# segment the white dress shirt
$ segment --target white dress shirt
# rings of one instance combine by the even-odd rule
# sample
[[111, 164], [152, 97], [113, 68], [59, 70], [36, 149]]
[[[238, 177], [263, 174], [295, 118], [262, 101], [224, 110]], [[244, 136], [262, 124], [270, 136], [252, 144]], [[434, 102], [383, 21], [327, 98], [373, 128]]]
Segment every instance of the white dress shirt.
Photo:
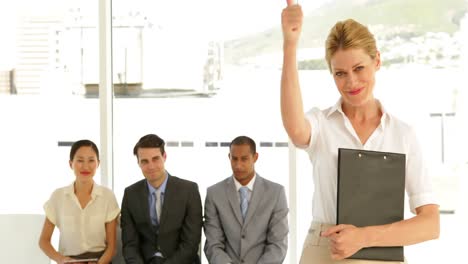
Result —
[[304, 149], [308, 154], [313, 166], [313, 174], [314, 188], [312, 210], [313, 221], [332, 224], [336, 223], [337, 164], [338, 148], [348, 148], [389, 152], [402, 153], [406, 154], [406, 180], [405, 187], [409, 200], [410, 209], [414, 213], [416, 208], [428, 204], [437, 204], [430, 179], [427, 173], [427, 169], [422, 156], [422, 152], [416, 136], [413, 130], [410, 126], [386, 112], [380, 103], [382, 115], [380, 124], [363, 146], [350, 121], [343, 112], [341, 98], [335, 105], [324, 110], [314, 108], [307, 112], [306, 116], [311, 125], [312, 131], [310, 142], [308, 146], [296, 146]]
[[115, 219], [118, 215], [120, 211], [114, 193], [109, 189], [94, 183], [91, 195], [91, 199], [83, 210], [74, 192], [74, 184], [71, 185], [57, 189], [52, 194], [49, 200], [45, 203], [44, 208], [46, 216], [60, 231], [59, 246], [59, 253], [66, 256], [78, 255], [87, 252], [97, 252], [105, 250], [106, 246], [106, 239], [105, 224]]
[[[256, 173], [254, 171], [254, 175], [253, 177], [250, 181], [246, 186], [248, 189], [248, 193], [247, 200], [250, 204], [250, 201], [252, 194], [255, 181], [256, 177]], [[235, 184], [237, 194], [239, 201], [239, 203], [241, 203], [240, 199], [240, 195], [239, 191], [241, 187], [243, 187], [243, 185], [240, 185], [242, 184], [238, 182], [234, 175], [232, 176]]]

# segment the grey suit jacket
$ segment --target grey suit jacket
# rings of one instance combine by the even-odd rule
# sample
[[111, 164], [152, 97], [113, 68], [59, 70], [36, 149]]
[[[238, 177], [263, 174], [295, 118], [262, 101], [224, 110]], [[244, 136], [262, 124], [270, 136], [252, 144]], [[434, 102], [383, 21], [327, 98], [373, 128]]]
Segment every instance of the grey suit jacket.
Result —
[[150, 263], [154, 253], [158, 251], [162, 253], [166, 259], [166, 264], [184, 264], [199, 263], [198, 249], [201, 238], [202, 222], [202, 206], [197, 184], [193, 182], [185, 180], [169, 175], [161, 215], [161, 222], [159, 226], [153, 226], [149, 214], [148, 195], [149, 195], [146, 178], [126, 188], [122, 202], [121, 219], [123, 255], [127, 264], [139, 264]]
[[287, 249], [288, 221], [288, 209], [284, 187], [260, 177], [257, 173], [247, 213], [245, 224], [241, 217], [240, 203], [234, 181], [232, 176], [208, 188], [205, 203], [205, 217], [204, 228], [206, 239], [204, 250], [208, 260], [211, 264], [243, 263], [247, 264], [282, 263], [285, 257]]

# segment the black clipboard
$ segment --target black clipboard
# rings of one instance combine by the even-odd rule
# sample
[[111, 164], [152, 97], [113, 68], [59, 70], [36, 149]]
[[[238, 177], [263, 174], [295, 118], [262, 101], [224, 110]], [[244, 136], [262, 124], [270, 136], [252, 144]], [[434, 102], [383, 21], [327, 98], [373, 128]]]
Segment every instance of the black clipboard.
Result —
[[[350, 224], [360, 227], [387, 224], [403, 220], [404, 214], [404, 203], [406, 158], [405, 154], [397, 153], [338, 148], [337, 208], [337, 224]], [[404, 250], [401, 245], [400, 247], [375, 247], [363, 248], [348, 258], [352, 259], [382, 260], [385, 261], [404, 261]]]

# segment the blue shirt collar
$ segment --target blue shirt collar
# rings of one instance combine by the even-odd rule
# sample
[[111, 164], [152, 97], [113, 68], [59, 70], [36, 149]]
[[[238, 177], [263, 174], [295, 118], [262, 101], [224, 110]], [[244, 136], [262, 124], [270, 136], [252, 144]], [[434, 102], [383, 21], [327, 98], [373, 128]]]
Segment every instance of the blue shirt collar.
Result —
[[161, 194], [164, 194], [165, 192], [166, 187], [169, 176], [169, 175], [166, 171], [166, 177], [164, 181], [160, 186], [159, 188], [155, 188], [147, 181], [146, 181], [148, 188], [150, 194], [152, 194], [158, 190], [158, 189], [161, 190]]

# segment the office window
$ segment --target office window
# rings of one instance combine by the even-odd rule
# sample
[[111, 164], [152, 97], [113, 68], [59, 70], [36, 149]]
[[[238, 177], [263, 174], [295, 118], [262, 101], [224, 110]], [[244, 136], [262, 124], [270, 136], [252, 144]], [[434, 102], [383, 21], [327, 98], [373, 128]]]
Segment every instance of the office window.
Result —
[[[96, 74], [91, 65], [98, 64], [98, 57], [87, 57], [87, 53], [92, 51], [97, 55], [97, 35], [89, 34], [88, 28], [97, 26], [97, 11], [94, 7], [94, 1], [48, 1], [28, 1], [1, 3], [0, 10], [2, 40], [0, 47], [2, 62], [0, 70], [0, 108], [2, 123], [2, 130], [0, 138], [2, 167], [0, 194], [1, 203], [0, 213], [43, 213], [42, 206], [54, 189], [70, 184], [74, 179], [74, 175], [68, 164], [70, 145], [73, 141], [83, 138], [88, 138], [99, 144], [99, 110], [98, 100], [84, 98], [83, 93], [87, 74]], [[99, 170], [94, 180], [100, 183]], [[84, 38], [89, 38], [92, 42], [85, 42]]]
[[[260, 156], [256, 167], [259, 174], [282, 184], [289, 190], [290, 177], [296, 180], [296, 221], [289, 224], [296, 226], [297, 232], [290, 235], [296, 246], [290, 248], [285, 263], [298, 263], [303, 242], [311, 220], [312, 168], [306, 154], [298, 149], [296, 163], [297, 173], [291, 174], [289, 159], [288, 139], [280, 121], [279, 92], [282, 58], [282, 40], [280, 13], [286, 2], [209, 0], [203, 1], [136, 1], [114, 0], [112, 4], [112, 41], [113, 125], [112, 130], [114, 151], [113, 156], [102, 157], [113, 164], [114, 191], [120, 201], [125, 187], [143, 178], [132, 153], [133, 146], [140, 137], [148, 133], [156, 133], [166, 140], [168, 156], [166, 166], [171, 174], [198, 182], [203, 200], [207, 187], [231, 175], [227, 144], [235, 137], [242, 134], [251, 136], [257, 143]], [[468, 144], [465, 138], [467, 110], [467, 89], [463, 78], [468, 68], [468, 33], [467, 2], [463, 0], [402, 2], [397, 0], [344, 2], [332, 1], [301, 2], [305, 16], [298, 56], [299, 72], [305, 110], [315, 107], [324, 108], [334, 104], [339, 96], [324, 61], [324, 41], [330, 27], [338, 20], [352, 17], [365, 24], [374, 32], [382, 55], [383, 67], [378, 73], [375, 93], [389, 111], [415, 127], [424, 149], [443, 201], [442, 234], [441, 240], [407, 248], [409, 262], [438, 263], [449, 249], [453, 251], [451, 239], [445, 232], [466, 219], [466, 209], [457, 201], [466, 200], [466, 160], [461, 153]], [[75, 139], [88, 138], [99, 144], [100, 118], [98, 83], [102, 77], [99, 73], [98, 28], [98, 3], [94, 1], [25, 1], [0, 5], [0, 30], [3, 35], [0, 51], [0, 108], [2, 123], [0, 159], [4, 161], [0, 194], [3, 201], [16, 201], [1, 203], [0, 213], [40, 213], [52, 190], [70, 183], [75, 178], [68, 165], [69, 146]], [[431, 118], [432, 113], [453, 114], [444, 119], [444, 132], [442, 137], [440, 118]], [[457, 174], [448, 173], [441, 156], [444, 160]], [[100, 183], [100, 170], [94, 179]]]

